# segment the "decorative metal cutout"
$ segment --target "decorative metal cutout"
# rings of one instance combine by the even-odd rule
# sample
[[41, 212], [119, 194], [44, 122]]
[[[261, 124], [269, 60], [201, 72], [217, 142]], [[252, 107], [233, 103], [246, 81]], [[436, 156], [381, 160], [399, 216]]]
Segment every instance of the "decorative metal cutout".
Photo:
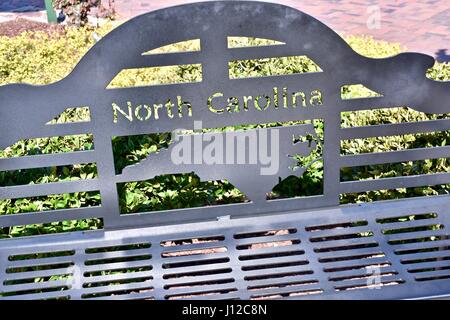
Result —
[[[349, 139], [450, 129], [450, 119], [361, 127], [341, 128], [341, 112], [407, 105], [420, 112], [441, 114], [450, 112], [450, 84], [426, 79], [426, 70], [435, 64], [432, 57], [416, 53], [404, 53], [387, 59], [371, 59], [358, 55], [334, 32], [314, 18], [286, 6], [250, 1], [215, 1], [179, 6], [149, 13], [135, 18], [113, 30], [87, 53], [70, 75], [61, 81], [47, 86], [16, 84], [0, 87], [0, 148], [5, 148], [22, 139], [83, 134], [93, 134], [95, 149], [74, 152], [0, 159], [0, 171], [58, 166], [79, 163], [97, 163], [98, 178], [42, 184], [0, 187], [0, 199], [40, 196], [49, 194], [100, 191], [101, 206], [0, 216], [0, 227], [6, 227], [69, 220], [99, 218], [103, 220], [105, 231], [43, 237], [39, 239], [0, 240], [0, 294], [7, 298], [150, 298], [167, 299], [209, 297], [229, 298], [364, 297], [376, 298], [417, 297], [450, 294], [445, 281], [450, 275], [439, 257], [449, 238], [439, 225], [448, 220], [448, 196], [392, 203], [393, 213], [388, 213], [386, 203], [339, 208], [339, 196], [344, 193], [450, 183], [450, 173], [444, 173], [359, 181], [340, 181], [340, 168], [450, 156], [449, 146], [372, 154], [340, 155], [340, 141]], [[270, 136], [277, 131], [283, 143], [274, 148], [282, 161], [274, 176], [259, 175], [259, 167], [236, 164], [175, 164], [170, 161], [172, 146], [116, 173], [111, 137], [198, 129], [194, 125], [200, 121], [208, 129], [239, 125], [297, 122], [301, 124], [235, 131], [235, 139], [251, 134]], [[160, 211], [149, 214], [120, 214], [117, 192], [118, 183], [146, 180], [161, 174], [194, 172], [203, 180], [229, 180], [248, 197], [248, 203]], [[270, 200], [267, 195], [280, 180], [292, 175], [301, 176], [308, 167], [292, 168], [294, 155], [307, 156], [320, 145], [324, 167], [323, 195]], [[201, 65], [202, 82], [107, 89], [108, 84], [123, 70], [183, 65]], [[231, 61], [304, 56], [316, 63], [322, 72], [230, 79], [229, 65]], [[431, 209], [437, 214], [435, 229], [418, 230], [409, 244], [399, 244], [396, 231], [407, 234], [407, 228], [417, 223], [389, 220], [395, 215], [428, 214]], [[422, 238], [440, 236], [439, 253], [426, 258], [432, 270], [414, 266], [423, 254], [415, 251]], [[89, 106], [90, 122], [46, 124], [72, 106]], [[276, 44], [257, 47], [228, 48], [228, 38], [239, 36], [275, 40]], [[199, 51], [155, 53], [151, 50], [190, 39], [200, 39]], [[372, 95], [363, 99], [344, 99], [342, 87], [362, 83]], [[199, 268], [188, 252], [197, 246], [210, 249], [211, 261]], [[196, 137], [209, 140], [225, 139], [225, 133], [197, 132], [177, 137], [187, 143]], [[50, 266], [46, 269], [32, 268], [35, 264], [33, 256], [20, 259], [15, 256], [50, 252], [52, 256], [35, 263]], [[323, 141], [313, 126], [304, 122], [319, 119], [324, 122]], [[187, 257], [183, 258], [163, 243], [181, 243]], [[367, 266], [381, 277], [381, 282], [367, 284]], [[134, 267], [135, 274], [101, 275], [102, 271], [121, 270]], [[217, 222], [203, 222], [195, 229], [184, 223], [219, 218]], [[285, 244], [285, 249], [263, 245], [272, 239]], [[176, 278], [190, 276], [189, 290]], [[285, 283], [278, 279], [281, 273], [292, 277]], [[60, 281], [47, 281], [51, 275], [61, 275]], [[24, 267], [31, 267], [32, 274], [21, 275]], [[258, 216], [227, 221], [227, 217]], [[48, 279], [38, 285], [33, 281], [37, 277]], [[384, 290], [369, 290], [372, 284]], [[302, 139], [308, 135], [313, 137], [312, 142]], [[108, 250], [119, 245], [131, 247]], [[124, 228], [133, 228], [131, 237]], [[152, 267], [166, 271], [153, 273]], [[367, 258], [375, 263], [366, 265]]]

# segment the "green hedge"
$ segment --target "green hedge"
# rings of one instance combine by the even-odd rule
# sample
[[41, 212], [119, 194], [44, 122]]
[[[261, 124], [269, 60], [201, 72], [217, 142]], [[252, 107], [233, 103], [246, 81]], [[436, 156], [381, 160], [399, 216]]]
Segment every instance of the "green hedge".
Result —
[[[0, 37], [0, 84], [23, 82], [35, 84], [47, 84], [61, 79], [71, 71], [75, 64], [94, 43], [92, 29], [67, 29], [64, 34], [26, 33], [12, 38]], [[226, 181], [201, 182], [198, 177], [192, 174], [159, 176], [150, 181], [126, 183], [119, 186], [120, 206], [124, 213], [246, 201], [245, 196]], [[75, 193], [25, 199], [11, 199], [0, 201], [0, 214], [14, 214], [26, 212], [99, 205], [101, 201], [98, 193], [79, 192]], [[341, 142], [342, 154], [352, 154], [429, 146], [447, 145], [449, 141], [447, 131], [434, 135], [424, 135], [364, 139]], [[40, 183], [93, 178], [97, 173], [93, 164], [87, 164], [14, 172], [0, 172], [0, 186], [28, 183]], [[15, 157], [30, 154], [40, 154], [92, 149], [94, 143], [90, 134], [76, 136], [31, 139], [19, 142], [0, 152], [0, 157]], [[344, 181], [446, 171], [450, 165], [447, 159], [438, 159], [379, 166], [343, 169], [340, 177]], [[114, 137], [113, 142], [116, 169], [119, 173], [123, 167], [141, 160], [149, 154], [167, 146], [170, 141], [170, 134], [157, 134], [127, 137]], [[317, 66], [304, 57], [293, 57], [279, 60], [267, 60], [232, 63], [231, 76], [248, 76], [317, 71]], [[441, 118], [446, 116], [427, 115], [399, 105], [399, 108], [343, 113], [342, 127], [382, 123], [392, 123]], [[128, 86], [158, 82], [164, 83], [198, 79], [200, 71], [196, 65], [170, 68], [158, 68], [149, 72], [145, 70], [135, 70], [128, 74], [122, 74], [113, 81], [114, 86]], [[290, 177], [275, 187], [270, 197], [302, 196], [322, 193], [323, 163], [317, 160], [302, 177]], [[7, 228], [0, 230], [0, 237], [10, 237], [67, 231], [101, 228], [101, 220], [93, 220], [57, 222], [49, 224]], [[412, 196], [447, 193], [447, 186], [378, 191], [342, 196], [341, 203], [365, 201]], [[399, 45], [374, 40], [368, 37], [347, 37], [347, 41], [355, 50], [369, 57], [384, 57], [393, 55], [403, 51]], [[428, 77], [442, 81], [450, 80], [450, 64], [437, 64], [428, 73]], [[345, 88], [343, 94], [349, 98], [365, 94], [365, 89], [357, 86]], [[266, 40], [233, 39], [234, 46], [268, 44]], [[193, 49], [197, 44], [192, 42], [179, 44], [162, 50]], [[86, 117], [84, 113], [75, 110], [66, 115], [66, 120]], [[112, 27], [108, 26], [94, 30], [99, 35], [105, 35]], [[320, 137], [323, 133], [323, 124], [317, 121], [315, 125]], [[313, 156], [320, 156], [320, 147], [314, 151]]]

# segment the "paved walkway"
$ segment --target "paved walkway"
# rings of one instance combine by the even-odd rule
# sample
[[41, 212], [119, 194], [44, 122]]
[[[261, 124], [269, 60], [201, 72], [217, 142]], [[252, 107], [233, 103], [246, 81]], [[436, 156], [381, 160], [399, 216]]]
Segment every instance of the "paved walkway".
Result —
[[[276, 2], [291, 6], [303, 11], [317, 18], [341, 34], [362, 34], [371, 35], [375, 38], [394, 42], [398, 42], [407, 47], [409, 51], [423, 52], [432, 55], [442, 61], [450, 61], [450, 0], [445, 0], [270, 0]], [[116, 8], [122, 20], [153, 10], [170, 6], [193, 2], [189, 0], [115, 0]], [[20, 5], [27, 2], [31, 6], [38, 6], [44, 0], [0, 0], [0, 21], [5, 18], [1, 8], [11, 7], [11, 4]], [[28, 13], [37, 17], [40, 13]], [[107, 4], [107, 0], [102, 0]]]

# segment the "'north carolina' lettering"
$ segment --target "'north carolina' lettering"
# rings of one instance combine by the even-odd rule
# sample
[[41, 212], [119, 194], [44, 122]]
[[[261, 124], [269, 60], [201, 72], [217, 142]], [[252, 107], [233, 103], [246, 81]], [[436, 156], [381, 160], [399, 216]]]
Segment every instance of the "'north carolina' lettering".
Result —
[[165, 103], [143, 104], [134, 104], [129, 101], [126, 102], [126, 106], [121, 106], [114, 102], [112, 103], [113, 117], [113, 122], [116, 123], [122, 118], [132, 123], [135, 119], [139, 121], [147, 121], [151, 119], [158, 120], [164, 113], [169, 118], [174, 118], [176, 114], [180, 118], [187, 116], [192, 117], [192, 104], [188, 101], [184, 101], [181, 96], [177, 96], [176, 101], [176, 106], [169, 98]]

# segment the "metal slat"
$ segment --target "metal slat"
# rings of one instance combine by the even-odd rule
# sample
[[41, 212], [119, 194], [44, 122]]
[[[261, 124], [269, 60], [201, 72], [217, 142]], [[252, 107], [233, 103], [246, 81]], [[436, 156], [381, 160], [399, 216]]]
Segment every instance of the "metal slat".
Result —
[[419, 273], [415, 273], [413, 274], [416, 279], [421, 279], [431, 277], [448, 277], [447, 282], [449, 278], [450, 280], [450, 270], [448, 269], [444, 270], [439, 270], [424, 272]]
[[162, 248], [162, 252], [160, 253], [170, 253], [183, 251], [200, 250], [219, 248], [226, 248], [226, 242], [224, 241], [219, 241], [217, 242], [203, 243], [172, 246], [168, 247], [160, 247]]
[[379, 276], [384, 277], [383, 275], [390, 273], [395, 274], [393, 275], [400, 273], [395, 268], [390, 266], [382, 267], [381, 266], [380, 270], [381, 275], [378, 275], [375, 269], [372, 269], [371, 272], [367, 270], [365, 272], [360, 269], [330, 272], [329, 275], [328, 280], [335, 285], [339, 283], [347, 281], [351, 281], [351, 279], [341, 279], [344, 278], [360, 278], [375, 277]]
[[446, 259], [448, 260], [443, 260], [428, 262], [420, 262], [412, 264], [405, 265], [405, 267], [409, 270], [407, 271], [414, 274], [414, 275], [423, 273], [423, 271], [416, 271], [414, 270], [419, 270], [432, 268], [436, 268], [445, 267], [449, 270], [450, 270], [450, 259]]
[[223, 294], [216, 296], [208, 297], [208, 299], [213, 300], [238, 300], [239, 298], [239, 293], [233, 291], [233, 292], [225, 294]]
[[266, 289], [256, 292], [252, 292], [251, 297], [255, 297], [269, 295], [285, 294], [297, 292], [304, 292], [322, 290], [322, 288], [320, 288], [320, 284], [313, 284], [309, 285], [304, 285], [294, 286], [282, 288], [274, 288]]
[[0, 167], [2, 171], [15, 170], [26, 169], [41, 168], [55, 166], [60, 166], [76, 164], [92, 163], [96, 161], [95, 155], [95, 151], [91, 150], [86, 151], [78, 151], [66, 153], [46, 154], [39, 155], [33, 156], [27, 156], [11, 158], [6, 158], [0, 159]]
[[[273, 45], [249, 47], [230, 48], [224, 52], [225, 60], [231, 61], [234, 60], [250, 60], [269, 58], [276, 58], [286, 56], [300, 56], [305, 55], [299, 52], [299, 48], [294, 47], [295, 44], [286, 44], [284, 45]], [[308, 58], [314, 59], [312, 56]]]
[[245, 251], [236, 251], [239, 256], [239, 260], [243, 262], [248, 261], [256, 260], [255, 256], [264, 255], [268, 255], [273, 254], [274, 257], [278, 254], [283, 255], [288, 255], [293, 252], [292, 256], [297, 256], [304, 255], [305, 253], [301, 246], [297, 247], [289, 246], [280, 246], [278, 247], [269, 247], [254, 249], [249, 249]]
[[181, 288], [176, 288], [168, 290], [167, 291], [167, 295], [165, 296], [186, 295], [194, 295], [212, 291], [220, 291], [224, 290], [235, 289], [236, 285], [232, 282], [228, 283], [220, 284], [209, 285], [205, 285], [205, 284], [199, 287]]
[[213, 263], [195, 266], [180, 267], [174, 268], [164, 268], [163, 271], [165, 276], [170, 275], [172, 275], [182, 273], [196, 272], [217, 270], [218, 269], [231, 268], [230, 263], [228, 262], [222, 262], [220, 263]]
[[311, 293], [299, 294], [295, 294], [295, 292], [294, 292], [289, 296], [285, 297], [275, 298], [272, 300], [303, 300], [303, 299], [307, 300], [318, 299], [322, 300], [325, 299], [324, 293], [323, 292]]
[[[386, 257], [385, 253], [379, 250], [368, 250], [367, 252], [354, 255], [350, 254], [346, 255], [338, 254], [340, 255], [333, 255], [328, 258], [330, 259], [321, 257], [319, 258], [319, 262], [322, 263], [327, 266], [342, 263], [349, 263], [352, 261], [371, 261], [375, 259], [381, 259]], [[377, 249], [376, 247], [374, 248], [369, 248], [372, 249]], [[332, 259], [335, 261], [330, 261]]]
[[140, 293], [132, 293], [124, 295], [114, 295], [102, 297], [94, 297], [86, 298], [84, 299], [93, 300], [152, 300], [154, 299], [154, 295], [152, 291], [148, 292]]
[[315, 252], [321, 253], [326, 251], [323, 250], [330, 250], [334, 252], [337, 252], [353, 250], [352, 246], [362, 246], [366, 245], [372, 247], [377, 247], [378, 245], [374, 236], [369, 236], [371, 237], [367, 237], [355, 238], [351, 239], [337, 240], [314, 243], [314, 248]]
[[446, 259], [450, 259], [450, 252], [447, 250], [450, 250], [450, 249], [445, 250], [447, 251], [424, 252], [416, 253], [415, 254], [403, 255], [398, 255], [398, 256], [403, 264], [407, 267], [410, 265], [414, 265], [414, 263], [409, 263], [409, 261], [419, 260], [424, 259], [440, 259], [438, 258]]
[[378, 253], [382, 249], [378, 246], [374, 247], [368, 248], [361, 248], [345, 250], [332, 252], [322, 252], [318, 254], [319, 259], [327, 259], [337, 257], [351, 257], [368, 253], [374, 252]]
[[[278, 223], [270, 226], [270, 228], [263, 228], [262, 230], [260, 226], [249, 226], [246, 228], [237, 228], [233, 233], [233, 237], [236, 241], [255, 238], [256, 239], [261, 237], [270, 236], [268, 235], [260, 235], [268, 232], [278, 232], [282, 230], [288, 230], [290, 235], [298, 234], [299, 230], [295, 227], [297, 226], [282, 224], [284, 223], [278, 224]], [[276, 236], [274, 233], [272, 236]]]
[[71, 275], [73, 271], [72, 270], [68, 270], [68, 268], [62, 268], [58, 269], [42, 270], [29, 272], [19, 273], [10, 273], [5, 275], [4, 278], [4, 282], [14, 280], [21, 280], [39, 278], [48, 277], [58, 275]]
[[0, 227], [18, 226], [32, 224], [39, 224], [60, 221], [77, 220], [102, 217], [104, 214], [104, 208], [100, 207], [88, 207], [65, 209], [43, 211], [41, 212], [15, 214], [0, 216]]
[[150, 259], [144, 259], [146, 260], [130, 261], [124, 262], [108, 263], [89, 266], [83, 266], [84, 273], [89, 272], [96, 272], [112, 270], [118, 269], [144, 267], [152, 266], [154, 262]]
[[168, 261], [172, 261], [172, 259], [175, 261], [192, 258], [199, 257], [215, 255], [221, 255], [225, 254], [226, 255], [229, 250], [225, 247], [205, 247], [202, 249], [176, 250], [177, 251], [163, 251], [159, 256], [163, 259], [162, 262]]
[[[161, 243], [171, 242], [175, 242], [185, 240], [189, 240], [207, 238], [226, 238], [223, 232], [218, 231], [214, 233], [214, 230], [205, 230], [200, 234], [196, 234], [191, 232], [187, 230], [186, 228], [185, 233], [178, 233], [171, 235], [166, 235], [167, 238], [163, 238], [160, 240], [160, 246], [163, 248], [171, 248], [171, 246], [165, 246], [161, 245]], [[191, 243], [189, 244], [178, 244], [174, 247], [180, 247], [194, 245], [199, 245], [203, 243]], [[220, 243], [224, 241], [225, 240], [220, 240], [216, 242], [209, 242], [209, 244], [214, 243]]]
[[164, 279], [164, 287], [173, 285], [177, 285], [183, 282], [184, 283], [198, 282], [212, 280], [217, 280], [229, 278], [234, 276], [235, 272], [230, 268], [219, 268], [221, 269], [205, 270], [200, 270], [192, 275], [193, 272], [189, 272], [185, 273], [186, 272], [176, 273], [164, 273], [162, 278]]
[[169, 291], [173, 289], [169, 288], [172, 286], [178, 286], [178, 285], [182, 286], [186, 284], [193, 284], [213, 281], [227, 279], [233, 279], [233, 274], [231, 270], [230, 272], [213, 274], [214, 275], [200, 275], [183, 280], [184, 278], [165, 279], [164, 282], [164, 288]]
[[[163, 266], [174, 264], [188, 263], [186, 264], [193, 263], [203, 261], [205, 262], [209, 260], [215, 260], [224, 259], [229, 257], [229, 254], [226, 252], [222, 252], [220, 253], [212, 253], [204, 254], [190, 255], [174, 257], [168, 257], [164, 258], [161, 262]], [[172, 268], [171, 266], [170, 269]]]
[[[33, 124], [31, 130], [32, 134], [27, 134], [16, 140], [11, 145], [17, 142], [22, 139], [29, 139], [51, 137], [65, 136], [72, 135], [91, 134], [93, 130], [94, 124], [94, 120], [89, 122], [68, 123], [62, 124], [58, 124], [35, 126]], [[51, 115], [48, 120], [51, 120]], [[59, 114], [55, 114], [56, 117]], [[60, 111], [63, 112], [64, 110]]]
[[67, 280], [57, 280], [41, 282], [31, 283], [21, 284], [9, 285], [5, 287], [8, 289], [3, 292], [5, 293], [18, 292], [23, 291], [34, 290], [49, 289], [57, 287], [68, 286], [70, 287], [70, 285], [72, 281], [69, 279]]
[[[245, 278], [259, 276], [263, 276], [267, 278], [271, 277], [276, 275], [288, 273], [303, 273], [307, 274], [311, 273], [312, 274], [314, 269], [313, 266], [309, 265], [301, 265], [299, 266], [292, 266], [272, 268], [267, 269], [255, 270], [244, 271], [243, 274]], [[254, 280], [249, 280], [248, 279], [249, 283], [253, 283]]]
[[69, 290], [60, 290], [62, 291], [50, 292], [40, 293], [26, 294], [22, 294], [13, 296], [1, 297], [0, 295], [0, 300], [4, 299], [13, 300], [34, 300], [47, 299], [51, 299], [64, 298], [70, 296], [70, 294]]
[[291, 283], [296, 282], [314, 282], [319, 283], [317, 275], [312, 274], [310, 275], [288, 276], [282, 278], [274, 279], [264, 279], [255, 281], [247, 282], [248, 287], [247, 285], [248, 291], [250, 293], [257, 292], [261, 289], [254, 289], [251, 287], [265, 286], [269, 287], [273, 285], [275, 286], [278, 285], [282, 285]]
[[216, 288], [222, 289], [226, 289], [231, 286], [238, 286], [238, 284], [235, 284], [235, 278], [217, 278], [219, 279], [214, 279], [208, 283], [204, 282], [187, 282], [184, 284], [181, 282], [179, 286], [174, 286], [169, 288], [165, 288], [166, 295], [177, 295], [187, 293], [198, 293], [206, 291], [216, 290]]
[[82, 291], [83, 291], [82, 296], [84, 295], [99, 294], [112, 294], [115, 292], [137, 290], [146, 290], [153, 287], [152, 283], [153, 281], [154, 280], [150, 280], [146, 281], [126, 284], [113, 285], [106, 287], [101, 287], [83, 288]]
[[[77, 249], [80, 245], [80, 243], [84, 243], [85, 239], [77, 237], [76, 231], [71, 233], [50, 234], [40, 237], [23, 237], [11, 238], [4, 241], [0, 240], [0, 247], [6, 252], [8, 257], [15, 257], [23, 255], [27, 255], [45, 253], [53, 253], [70, 252], [72, 253], [62, 256], [75, 256], [77, 253]], [[86, 232], [86, 235], [93, 234], [89, 232]], [[34, 260], [32, 259], [23, 259], [26, 260]], [[21, 245], [17, 245], [18, 242]], [[36, 241], [38, 239], [41, 241]]]
[[[434, 247], [441, 247], [450, 246], [450, 240], [438, 240], [434, 241], [424, 242], [411, 243], [396, 245], [391, 246], [395, 250], [396, 254], [400, 249], [401, 251], [406, 250], [420, 250], [420, 249], [433, 246]], [[407, 254], [409, 255], [399, 255], [399, 257], [408, 257], [408, 259], [411, 255]]]
[[241, 239], [237, 239], [235, 240], [236, 246], [242, 246], [256, 244], [270, 243], [275, 242], [296, 241], [300, 241], [299, 237], [294, 234], [287, 234], [285, 235], [276, 235], [260, 237]]
[[147, 255], [150, 256], [149, 259], [151, 258], [152, 254], [152, 250], [149, 249], [151, 248], [144, 248], [140, 249], [120, 250], [108, 252], [104, 252], [85, 254], [85, 262], [90, 262], [98, 260], [110, 259], [119, 258], [125, 258], [129, 257], [129, 258]]
[[448, 236], [445, 232], [445, 230], [439, 229], [435, 230], [419, 231], [400, 233], [396, 234], [384, 235], [384, 239], [389, 242], [392, 241], [398, 241], [411, 240], [429, 237], [436, 236]]
[[342, 155], [339, 160], [340, 167], [351, 167], [371, 165], [388, 163], [392, 163], [412, 161], [428, 159], [445, 158], [450, 157], [450, 146], [444, 146], [442, 147], [438, 147], [422, 148], [394, 151], [370, 153], [364, 153], [353, 155]]
[[139, 278], [152, 277], [153, 277], [153, 273], [150, 269], [150, 271], [142, 271], [125, 273], [113, 274], [97, 276], [84, 277], [84, 284], [98, 283], [105, 282], [110, 282], [122, 280], [131, 280]]
[[369, 229], [367, 225], [363, 226], [359, 226], [344, 228], [336, 228], [332, 229], [309, 232], [308, 235], [309, 240], [316, 238], [324, 238], [332, 236], [340, 236], [359, 233], [363, 233], [373, 231]]
[[[122, 219], [110, 221], [109, 228], [112, 230], [123, 228], [133, 228], [138, 225], [154, 226], [171, 225], [182, 225], [190, 223], [194, 221], [205, 221], [212, 220], [216, 221], [218, 217], [217, 213], [220, 207], [221, 216], [233, 215], [237, 214], [243, 217], [253, 216], [251, 203], [241, 203], [239, 204], [234, 204], [214, 205], [205, 207], [201, 207], [180, 209], [180, 211], [169, 210], [153, 211], [136, 214], [128, 214]], [[286, 202], [286, 199], [274, 200], [268, 201], [266, 208], [275, 208], [282, 205], [288, 211], [292, 211], [297, 210], [300, 204], [305, 206], [304, 210], [318, 207], [324, 204], [326, 200], [323, 196], [313, 196], [305, 198], [293, 198]], [[276, 211], [270, 210], [268, 211], [273, 213]], [[150, 221], [147, 219], [151, 217]]]
[[73, 263], [74, 261], [74, 257], [72, 256], [64, 256], [62, 257], [50, 257], [46, 258], [32, 259], [13, 261], [6, 261], [5, 265], [7, 269], [12, 268], [33, 267], [37, 267], [49, 265], [62, 264]]
[[450, 119], [439, 119], [437, 120], [421, 121], [390, 124], [375, 125], [358, 127], [344, 128], [340, 130], [340, 140], [361, 139], [371, 137], [390, 136], [408, 134], [423, 133], [441, 131], [450, 130]]
[[[150, 247], [144, 249], [150, 250], [150, 248], [155, 248], [150, 241], [149, 237], [142, 239], [138, 237], [134, 238], [130, 238], [126, 237], [126, 238], [121, 237], [119, 240], [109, 239], [102, 239], [97, 243], [94, 241], [86, 246], [83, 251], [85, 252], [86, 257], [90, 257], [89, 256], [94, 253], [87, 252], [97, 249], [98, 250], [106, 250], [110, 249], [114, 247], [120, 247], [138, 245], [145, 245]], [[125, 251], [129, 249], [119, 249], [118, 251]]]
[[239, 300], [239, 293], [233, 290], [234, 291], [232, 291], [228, 293], [222, 293], [218, 294], [201, 296], [189, 298], [185, 298], [167, 299], [168, 300], [184, 300], [182, 301], [189, 300], [235, 300]]
[[[233, 90], [233, 96], [243, 96], [253, 91], [260, 92], [272, 92], [273, 87], [277, 85], [282, 86], [280, 85], [293, 88], [302, 88], [306, 91], [311, 91], [317, 89], [312, 83], [323, 82], [330, 76], [325, 72], [317, 72], [313, 73], [296, 73], [284, 75], [281, 77], [276, 75], [271, 76], [240, 78], [230, 79], [229, 81], [236, 84], [236, 86]], [[312, 115], [312, 118], [319, 119], [323, 118], [324, 112], [323, 108], [313, 108], [309, 110], [298, 106], [296, 111], [299, 115], [304, 114]], [[326, 85], [321, 90], [327, 90]]]
[[[384, 230], [396, 230], [400, 229], [413, 228], [417, 227], [435, 225], [442, 224], [440, 217], [435, 217], [437, 218], [431, 218], [415, 220], [410, 220], [399, 222], [386, 223], [382, 223], [378, 221], [379, 219], [377, 219], [377, 223], [381, 224], [381, 229]], [[380, 219], [388, 219], [399, 217], [402, 217], [397, 215], [398, 216], [386, 216]], [[407, 216], [403, 216], [403, 217], [408, 218], [408, 216], [418, 215], [416, 214], [411, 214]]]
[[345, 182], [340, 183], [340, 193], [351, 193], [368, 191], [373, 190], [381, 190], [398, 188], [402, 188], [424, 186], [429, 186], [442, 184], [446, 184], [450, 183], [450, 173], [435, 173], [437, 174], [418, 175], [410, 176], [406, 176], [391, 178], [386, 178], [375, 180], [369, 180]]
[[302, 255], [304, 256], [291, 256], [285, 257], [267, 258], [251, 260], [243, 262], [242, 261], [241, 267], [244, 271], [244, 269], [248, 269], [250, 267], [266, 266], [269, 268], [263, 268], [260, 270], [265, 270], [270, 269], [276, 267], [271, 267], [269, 266], [281, 264], [294, 263], [296, 264], [301, 263], [301, 265], [308, 265], [309, 263], [306, 256]]
[[[324, 220], [319, 220], [314, 223], [308, 221], [309, 224], [305, 227], [307, 234], [310, 238], [316, 235], [328, 235], [335, 232], [339, 234], [339, 232], [350, 233], [354, 230], [358, 230], [359, 227], [365, 229], [369, 228], [367, 218], [354, 218], [350, 219], [346, 217], [337, 220], [333, 219], [339, 217], [328, 217]], [[364, 224], [361, 226], [357, 226], [353, 224], [359, 223]]]
[[133, 63], [127, 65], [127, 69], [140, 68], [145, 68], [167, 66], [174, 66], [190, 64], [199, 64], [205, 58], [204, 54], [200, 51], [194, 51], [190, 52], [178, 52], [166, 53], [143, 55], [139, 56], [131, 62]]
[[436, 245], [438, 246], [432, 247], [426, 246], [418, 250], [417, 249], [407, 250], [409, 249], [402, 250], [404, 249], [398, 249], [394, 250], [394, 253], [403, 261], [415, 260], [423, 256], [423, 257], [427, 258], [428, 257], [434, 257], [442, 255], [443, 256], [448, 255], [448, 251], [450, 250], [450, 246], [442, 246]]
[[[349, 288], [344, 290], [353, 290], [368, 289], [369, 284], [367, 283], [367, 279], [360, 279], [358, 280], [353, 280], [347, 281], [344, 283], [336, 283], [335, 288], [336, 290], [337, 289]], [[383, 276], [379, 279], [381, 283], [379, 284], [385, 285], [386, 283], [393, 282], [398, 282], [402, 280], [400, 275], [394, 275], [392, 276]], [[374, 285], [376, 286], [379, 282], [373, 281], [375, 282], [370, 284], [370, 285]], [[403, 283], [398, 283], [400, 284], [392, 284], [395, 285], [403, 285]]]
[[[51, 124], [42, 126], [40, 126], [40, 130], [38, 130], [40, 137], [52, 137], [72, 135], [91, 134], [93, 130], [96, 123], [95, 118], [90, 121], [85, 121], [70, 123]], [[55, 114], [55, 118], [56, 116], [59, 114]]]
[[[358, 259], [347, 261], [334, 262], [330, 263], [323, 264], [323, 269], [326, 270], [336, 269], [341, 268], [359, 268], [360, 266], [367, 265], [373, 265], [390, 263], [390, 261], [385, 257], [380, 257], [380, 258]], [[330, 271], [330, 273], [333, 272], [341, 272], [339, 271]]]
[[385, 95], [380, 97], [373, 97], [361, 98], [349, 99], [343, 100], [343, 106], [340, 112], [353, 111], [362, 111], [384, 109], [398, 108], [399, 106], [403, 106], [407, 103], [404, 98], [405, 97], [391, 95], [389, 96]]

